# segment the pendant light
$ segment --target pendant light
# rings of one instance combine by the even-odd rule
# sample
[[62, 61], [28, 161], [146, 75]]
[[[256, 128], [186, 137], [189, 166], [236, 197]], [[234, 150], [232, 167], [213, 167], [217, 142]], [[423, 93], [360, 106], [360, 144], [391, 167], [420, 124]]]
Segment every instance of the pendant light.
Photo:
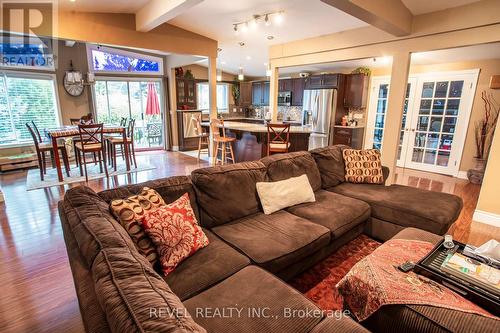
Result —
[[239, 81], [243, 81], [244, 80], [243, 67], [240, 66], [239, 68], [238, 79]]

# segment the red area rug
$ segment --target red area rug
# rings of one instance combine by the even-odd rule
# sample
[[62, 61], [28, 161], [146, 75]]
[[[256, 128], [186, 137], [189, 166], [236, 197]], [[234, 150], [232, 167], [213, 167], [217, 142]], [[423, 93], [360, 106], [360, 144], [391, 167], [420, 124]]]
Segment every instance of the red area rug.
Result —
[[360, 236], [343, 246], [337, 251], [310, 269], [293, 279], [290, 284], [318, 305], [322, 310], [342, 310], [343, 306], [343, 300], [341, 295], [337, 292], [336, 285], [350, 270], [356, 263], [374, 251], [374, 250], [382, 244], [364, 235]]

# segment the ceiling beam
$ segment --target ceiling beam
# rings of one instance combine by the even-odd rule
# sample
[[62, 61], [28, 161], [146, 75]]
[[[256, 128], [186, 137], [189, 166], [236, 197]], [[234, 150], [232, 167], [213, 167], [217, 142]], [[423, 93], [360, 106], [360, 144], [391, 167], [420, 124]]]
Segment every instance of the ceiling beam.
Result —
[[411, 31], [413, 16], [406, 6], [402, 2], [401, 0], [380, 0], [376, 1], [370, 0], [320, 0], [323, 2], [345, 12], [350, 15], [355, 17], [369, 24], [393, 35], [398, 37], [410, 35]]
[[151, 30], [183, 13], [189, 9], [203, 1], [204, 0], [150, 0], [149, 2], [136, 12], [136, 30], [146, 32]]

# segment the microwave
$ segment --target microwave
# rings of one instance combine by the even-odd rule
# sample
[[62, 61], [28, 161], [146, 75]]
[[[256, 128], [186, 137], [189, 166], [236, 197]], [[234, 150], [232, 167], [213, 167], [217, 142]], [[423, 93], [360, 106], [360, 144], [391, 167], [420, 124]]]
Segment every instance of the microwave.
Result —
[[283, 106], [290, 106], [291, 104], [291, 91], [283, 91], [278, 93], [278, 105]]

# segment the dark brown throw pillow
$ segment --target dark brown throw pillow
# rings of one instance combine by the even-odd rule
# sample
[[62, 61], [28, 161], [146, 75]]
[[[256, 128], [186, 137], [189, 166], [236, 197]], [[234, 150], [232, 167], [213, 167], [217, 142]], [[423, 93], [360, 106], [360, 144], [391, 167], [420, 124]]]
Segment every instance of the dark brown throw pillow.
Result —
[[158, 259], [158, 257], [154, 243], [152, 241], [145, 232], [142, 225], [142, 220], [146, 212], [154, 210], [160, 207], [166, 206], [166, 204], [161, 196], [154, 190], [147, 187], [144, 187], [139, 194], [123, 199], [113, 200], [110, 205], [110, 210], [115, 217], [125, 229], [134, 242], [139, 252], [154, 266]]
[[345, 166], [345, 178], [346, 182], [355, 183], [382, 184], [384, 183], [380, 153], [377, 149], [360, 150], [348, 149], [343, 150], [343, 155]]

